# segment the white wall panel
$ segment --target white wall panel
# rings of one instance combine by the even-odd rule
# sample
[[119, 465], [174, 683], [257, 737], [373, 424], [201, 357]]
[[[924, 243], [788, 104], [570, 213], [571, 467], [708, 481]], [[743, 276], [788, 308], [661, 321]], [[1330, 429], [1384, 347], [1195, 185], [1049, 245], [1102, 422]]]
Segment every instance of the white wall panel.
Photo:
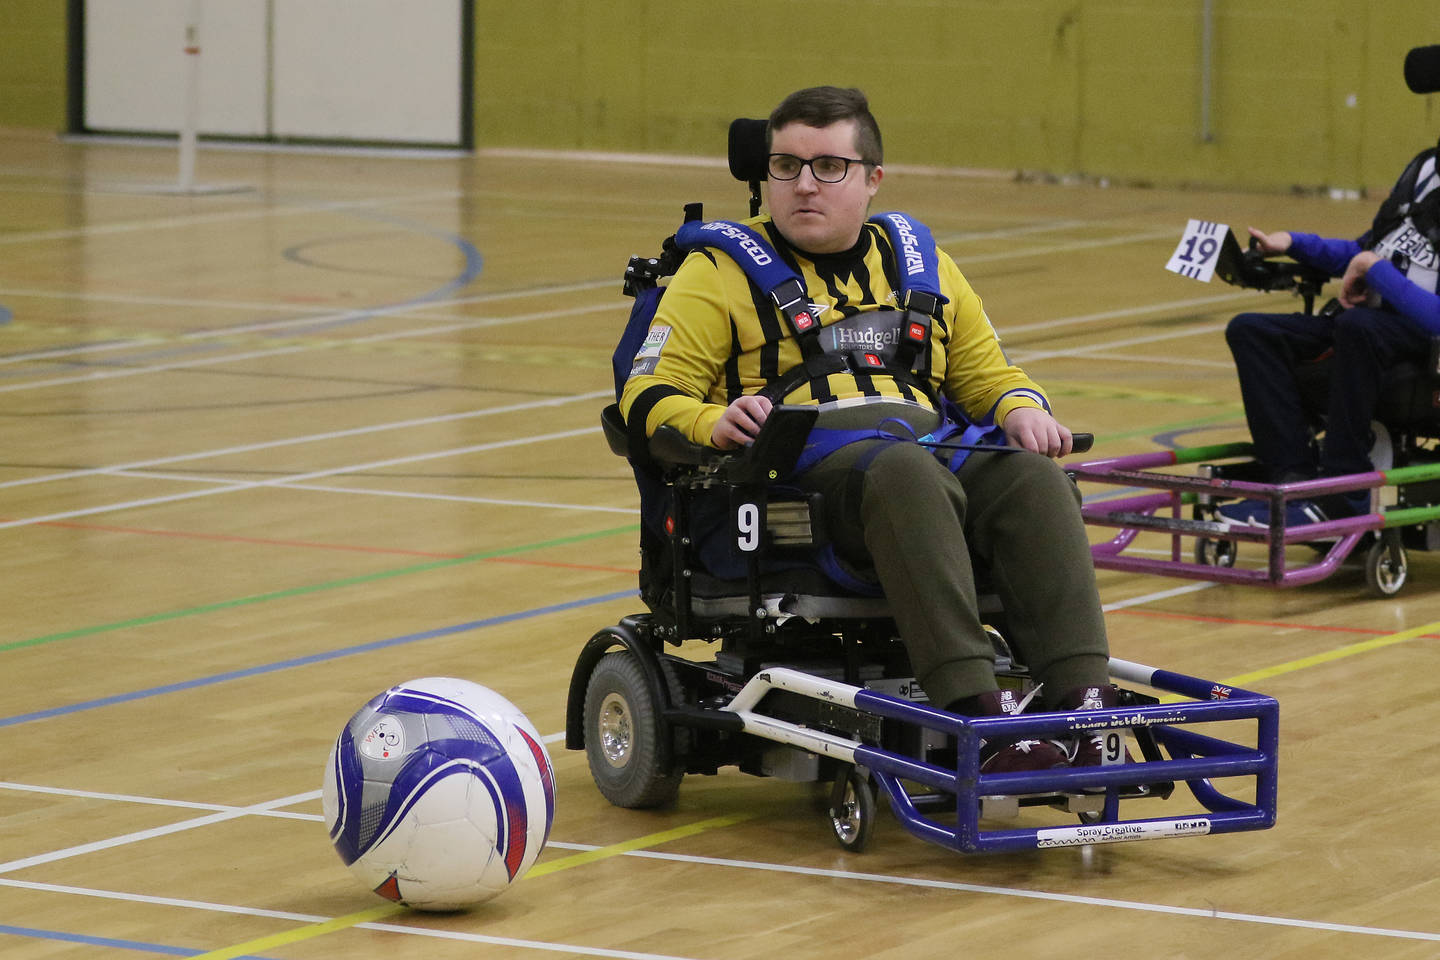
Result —
[[[463, 57], [462, 0], [201, 0], [199, 133], [263, 138], [461, 145], [464, 132], [461, 70]], [[191, 0], [89, 0], [85, 5], [84, 128], [93, 131], [175, 132], [182, 126], [186, 96], [185, 28]]]
[[[92, 0], [85, 6], [85, 127], [94, 130], [173, 132], [182, 127], [186, 92], [185, 32], [189, 0]], [[201, 7], [200, 133], [242, 136], [266, 135], [267, 0], [202, 0]]]
[[460, 117], [461, 12], [459, 0], [425, 0], [403, 4], [388, 0], [276, 0], [274, 40], [274, 130], [276, 136], [447, 143], [458, 144], [461, 136]]

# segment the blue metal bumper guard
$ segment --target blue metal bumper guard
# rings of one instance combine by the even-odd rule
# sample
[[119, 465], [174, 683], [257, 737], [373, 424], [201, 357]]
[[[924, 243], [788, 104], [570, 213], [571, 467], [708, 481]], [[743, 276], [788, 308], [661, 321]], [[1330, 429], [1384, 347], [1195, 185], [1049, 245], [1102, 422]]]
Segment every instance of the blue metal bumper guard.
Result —
[[[1178, 695], [1184, 700], [1110, 709], [971, 719], [889, 695], [821, 679], [782, 667], [757, 674], [726, 708], [741, 715], [747, 733], [840, 759], [868, 769], [889, 797], [894, 814], [915, 836], [963, 852], [989, 852], [1213, 834], [1270, 828], [1276, 822], [1279, 703], [1268, 696], [1114, 658], [1109, 669], [1113, 678]], [[768, 690], [776, 688], [955, 736], [958, 746], [957, 767], [951, 770], [834, 735], [764, 716], [753, 709]], [[980, 774], [979, 747], [982, 737], [1057, 739], [1093, 732], [1147, 726], [1170, 759], [1022, 773]], [[1106, 791], [1103, 808], [1095, 822], [1077, 826], [1006, 829], [980, 829], [981, 797], [1076, 794], [1087, 788]], [[1119, 787], [1183, 780], [1204, 811], [1180, 817], [1123, 820], [1119, 815]], [[957, 797], [954, 825], [922, 815], [900, 781], [908, 780]], [[1237, 720], [1256, 720], [1254, 748], [1187, 729], [1185, 725]], [[1255, 802], [1236, 799], [1215, 788], [1212, 778], [1254, 777]]]

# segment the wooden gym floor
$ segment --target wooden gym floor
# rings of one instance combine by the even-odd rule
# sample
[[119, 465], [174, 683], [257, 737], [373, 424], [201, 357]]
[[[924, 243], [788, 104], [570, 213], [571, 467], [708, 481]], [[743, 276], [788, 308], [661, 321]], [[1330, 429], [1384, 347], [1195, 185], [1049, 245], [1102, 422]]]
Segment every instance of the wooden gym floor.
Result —
[[[584, 758], [558, 743], [570, 666], [586, 637], [635, 611], [636, 502], [626, 465], [607, 453], [596, 418], [610, 391], [609, 355], [628, 309], [618, 278], [629, 255], [656, 251], [688, 201], [704, 200], [711, 216], [744, 216], [744, 193], [722, 168], [491, 155], [464, 159], [203, 151], [199, 180], [243, 191], [176, 196], [174, 150], [0, 136], [0, 618], [0, 953], [12, 960], [58, 957], [623, 957], [627, 958], [1038, 957], [1428, 958], [1440, 955], [1440, 751], [1440, 557], [1411, 553], [1411, 584], [1394, 600], [1369, 599], [1354, 568], [1312, 587], [1280, 591], [1102, 572], [1100, 583], [1115, 655], [1219, 681], [1244, 676], [1282, 702], [1280, 817], [1273, 831], [968, 858], [913, 839], [885, 814], [865, 855], [836, 847], [810, 787], [738, 775], [687, 779], [675, 808], [644, 813], [610, 808], [591, 784]], [[1096, 432], [1102, 455], [1244, 438], [1242, 412], [1221, 329], [1241, 308], [1289, 309], [1290, 300], [1186, 280], [1162, 269], [1188, 217], [1353, 236], [1367, 225], [1372, 203], [1311, 197], [1139, 190], [930, 175], [891, 168], [878, 203], [922, 216], [978, 289], [1011, 354], [1048, 387], [1066, 423]], [[330, 848], [320, 820], [320, 772], [333, 737], [358, 705], [393, 683], [429, 674], [467, 677], [501, 690], [549, 736], [560, 788], [553, 838], [535, 873], [492, 903], [455, 916], [396, 912], [353, 882]]]

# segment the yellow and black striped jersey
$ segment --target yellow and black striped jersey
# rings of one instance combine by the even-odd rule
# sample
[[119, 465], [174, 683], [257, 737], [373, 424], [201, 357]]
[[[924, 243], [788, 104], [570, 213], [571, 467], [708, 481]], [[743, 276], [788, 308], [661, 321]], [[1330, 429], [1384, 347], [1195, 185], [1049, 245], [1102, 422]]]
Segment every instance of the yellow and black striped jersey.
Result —
[[[645, 395], [646, 434], [668, 423], [695, 443], [707, 444], [725, 406], [742, 394], [754, 394], [803, 361], [800, 347], [769, 297], [752, 284], [740, 266], [723, 253], [708, 248], [691, 252], [671, 280], [623, 389], [620, 408], [628, 421], [638, 398]], [[939, 282], [948, 302], [930, 328], [929, 355], [920, 357], [914, 366], [933, 392], [946, 394], [976, 422], [991, 415], [998, 424], [1016, 406], [1045, 406], [1041, 389], [1005, 357], [980, 301], [951, 258], [937, 250]], [[868, 222], [852, 250], [830, 255], [806, 255], [789, 245], [766, 215], [743, 222], [766, 233], [777, 253], [803, 278], [809, 298], [834, 349], [845, 349], [844, 337], [874, 337], [884, 322], [866, 328], [864, 312], [898, 310], [899, 284], [895, 256], [883, 229]], [[855, 373], [848, 370], [802, 383], [783, 399], [787, 403], [847, 404], [882, 399], [933, 406], [923, 392], [883, 371]]]

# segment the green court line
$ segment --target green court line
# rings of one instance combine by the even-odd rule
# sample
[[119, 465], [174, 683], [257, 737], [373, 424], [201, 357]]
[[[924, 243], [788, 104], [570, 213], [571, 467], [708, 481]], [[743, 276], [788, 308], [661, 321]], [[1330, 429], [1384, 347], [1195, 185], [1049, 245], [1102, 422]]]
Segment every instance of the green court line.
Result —
[[282, 599], [383, 580], [395, 577], [426, 572], [467, 563], [576, 543], [626, 533], [634, 533], [640, 529], [638, 523], [620, 527], [458, 557], [428, 562], [411, 566], [262, 594], [66, 631], [23, 640], [0, 644], [0, 653], [65, 640], [219, 611], [268, 601]]

